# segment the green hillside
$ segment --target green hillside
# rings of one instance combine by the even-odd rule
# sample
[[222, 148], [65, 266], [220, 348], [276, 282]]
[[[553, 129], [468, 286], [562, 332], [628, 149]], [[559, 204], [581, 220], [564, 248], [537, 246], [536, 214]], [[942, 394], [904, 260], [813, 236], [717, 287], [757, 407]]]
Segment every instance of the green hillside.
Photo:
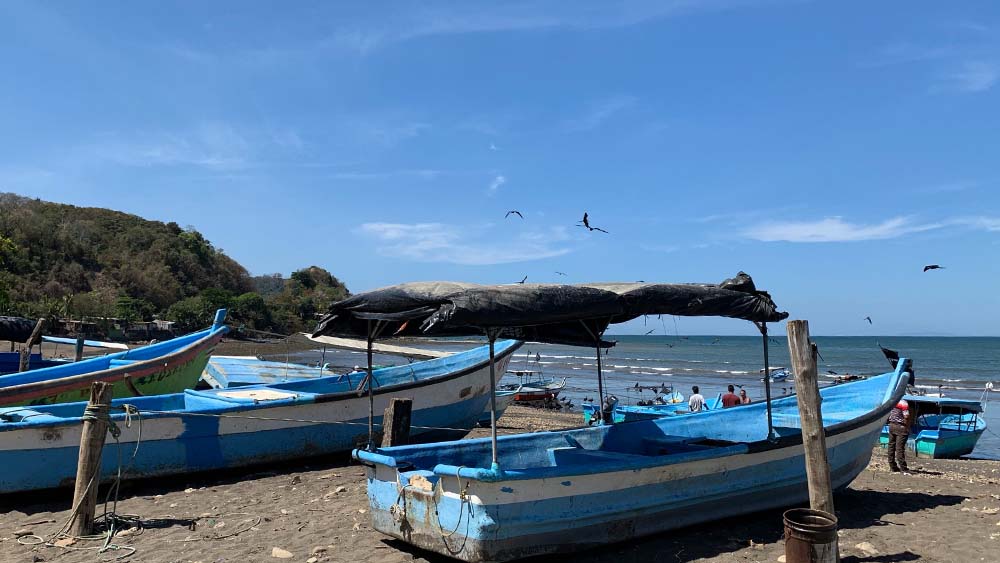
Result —
[[347, 288], [327, 271], [315, 266], [294, 272], [288, 279], [275, 275], [252, 278], [244, 267], [217, 249], [196, 230], [107, 209], [79, 207], [27, 198], [13, 194], [0, 194], [0, 313], [34, 317], [115, 317], [130, 320], [149, 320], [155, 316], [178, 321], [180, 330], [190, 330], [208, 325], [215, 307], [230, 307], [234, 321], [261, 330], [288, 332], [312, 327], [315, 312], [348, 295]]

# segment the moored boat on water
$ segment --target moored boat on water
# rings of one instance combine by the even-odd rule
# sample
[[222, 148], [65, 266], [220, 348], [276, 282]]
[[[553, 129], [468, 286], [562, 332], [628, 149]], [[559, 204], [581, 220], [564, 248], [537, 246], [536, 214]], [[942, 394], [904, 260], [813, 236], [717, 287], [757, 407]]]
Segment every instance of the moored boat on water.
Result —
[[[115, 400], [111, 418], [121, 431], [119, 441], [130, 446], [138, 441], [138, 454], [129, 463], [124, 478], [138, 478], [221, 469], [347, 451], [363, 442], [368, 435], [369, 399], [366, 393], [365, 372], [263, 385], [254, 385]], [[485, 346], [442, 358], [374, 370], [371, 403], [378, 414], [372, 424], [380, 426], [382, 413], [392, 397], [412, 398], [411, 437], [422, 440], [459, 438], [475, 425], [489, 400], [489, 356]], [[75, 476], [85, 402], [45, 406], [0, 408], [0, 494], [69, 485]], [[114, 475], [119, 463], [117, 447], [104, 448], [101, 475], [105, 481]], [[496, 343], [496, 361], [503, 367], [521, 342], [508, 340]], [[125, 426], [124, 404], [131, 405], [133, 425]], [[134, 422], [141, 415], [141, 425]]]
[[0, 376], [0, 406], [29, 405], [41, 405], [86, 400], [89, 396], [91, 383], [100, 381], [112, 384], [115, 398], [173, 393], [194, 387], [198, 381], [214, 348], [228, 330], [224, 323], [226, 310], [218, 310], [211, 328], [166, 341], [121, 352], [54, 366]]
[[[958, 399], [940, 396], [906, 395], [902, 398], [907, 401], [912, 422], [906, 447], [919, 458], [953, 458], [968, 454], [973, 451], [978, 440], [986, 429], [986, 421], [981, 415], [983, 408], [979, 401]], [[888, 426], [882, 428], [879, 442], [882, 447], [887, 447], [889, 439]]]

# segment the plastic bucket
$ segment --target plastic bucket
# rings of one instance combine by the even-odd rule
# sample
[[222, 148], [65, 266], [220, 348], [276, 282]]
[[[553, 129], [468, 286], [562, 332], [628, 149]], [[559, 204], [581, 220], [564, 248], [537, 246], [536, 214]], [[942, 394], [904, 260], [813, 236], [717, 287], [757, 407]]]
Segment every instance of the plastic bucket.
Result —
[[797, 508], [786, 511], [783, 515], [785, 543], [785, 553], [786, 563], [835, 563], [839, 561], [839, 554], [837, 528], [838, 522], [836, 516], [823, 511], [803, 508]]

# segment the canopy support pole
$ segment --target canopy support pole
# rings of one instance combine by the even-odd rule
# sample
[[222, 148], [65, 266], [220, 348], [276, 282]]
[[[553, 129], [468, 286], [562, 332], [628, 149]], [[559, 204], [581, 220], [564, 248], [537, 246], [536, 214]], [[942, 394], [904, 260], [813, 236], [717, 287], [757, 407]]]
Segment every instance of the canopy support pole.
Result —
[[384, 327], [383, 321], [380, 320], [376, 321], [373, 328], [371, 318], [367, 322], [367, 372], [365, 378], [367, 382], [367, 389], [369, 401], [368, 442], [367, 447], [368, 451], [374, 451], [374, 401], [373, 384], [374, 380], [373, 371], [373, 347], [374, 341], [379, 335]]
[[767, 326], [765, 322], [755, 323], [762, 336], [764, 368], [764, 376], [768, 433], [768, 441], [774, 441], [776, 436], [774, 432], [772, 414], [770, 378], [769, 357], [769, 347]]
[[602, 333], [599, 333], [587, 325], [586, 321], [580, 319], [580, 322], [590, 335], [594, 338], [597, 361], [598, 402], [599, 424], [604, 425], [604, 404], [603, 381], [603, 372], [601, 352], [601, 339]]
[[491, 467], [494, 472], [499, 472], [497, 434], [496, 399], [495, 351], [495, 342], [499, 332], [497, 328], [487, 328], [486, 333], [489, 344], [490, 393], [491, 442], [492, 454], [492, 465]]

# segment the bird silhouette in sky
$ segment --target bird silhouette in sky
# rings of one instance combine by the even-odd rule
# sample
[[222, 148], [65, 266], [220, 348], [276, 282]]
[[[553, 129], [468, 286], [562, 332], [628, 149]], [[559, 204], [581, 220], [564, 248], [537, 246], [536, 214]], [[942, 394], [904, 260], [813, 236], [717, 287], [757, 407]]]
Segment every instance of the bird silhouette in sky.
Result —
[[567, 274], [563, 272], [557, 271], [554, 272], [558, 275], [564, 276], [568, 275]]
[[656, 331], [654, 330], [656, 329], [652, 329], [648, 331], [644, 334], [647, 335], [648, 335]]
[[609, 232], [601, 228], [591, 226], [589, 221], [589, 217], [587, 212], [585, 212], [582, 220], [578, 222], [580, 226], [587, 228], [591, 232], [596, 230], [604, 233], [609, 234]]
[[523, 279], [516, 283], [520, 284], [524, 284], [526, 281], [528, 277], [526, 274]]
[[873, 324], [870, 316], [865, 316], [867, 317], [863, 317], [865, 318], [863, 319], [868, 321], [870, 325]]
[[943, 269], [944, 269], [944, 267], [940, 265], [936, 264], [930, 264], [932, 265], [927, 265], [923, 267], [923, 272], [926, 272], [930, 270]]
[[509, 217], [510, 215], [515, 214], [522, 219], [523, 219], [523, 215], [517, 210], [509, 210], [505, 215], [505, 219]]

